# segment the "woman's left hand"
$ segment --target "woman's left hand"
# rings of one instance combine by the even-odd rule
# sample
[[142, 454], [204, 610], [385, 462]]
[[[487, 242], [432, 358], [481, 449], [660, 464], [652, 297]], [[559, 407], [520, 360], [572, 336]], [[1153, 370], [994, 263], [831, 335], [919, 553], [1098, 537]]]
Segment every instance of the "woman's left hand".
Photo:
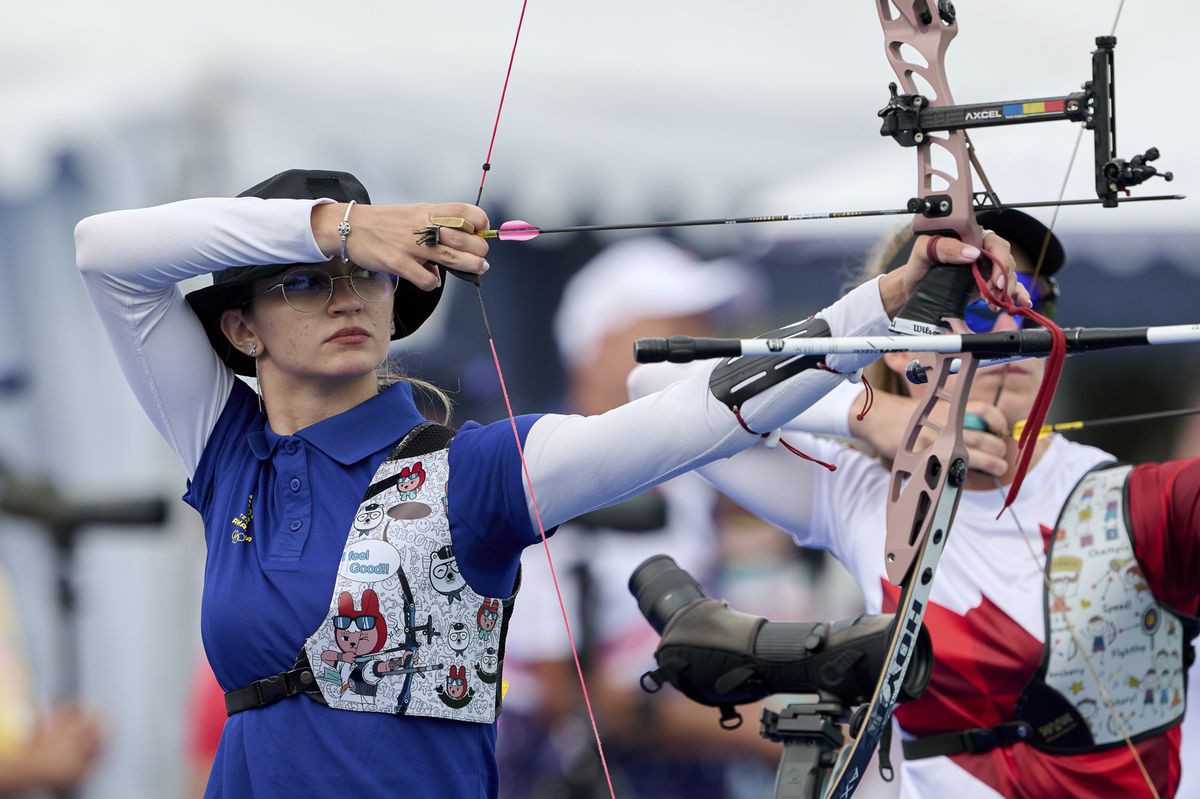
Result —
[[[985, 253], [994, 264], [988, 282], [993, 292], [1007, 295], [1019, 306], [1030, 307], [1032, 303], [1027, 291], [1013, 276], [1016, 265], [1008, 241], [990, 232], [984, 237], [984, 250], [948, 236], [938, 237], [931, 254], [928, 247], [931, 236], [921, 236], [917, 238], [908, 261], [904, 266], [884, 276], [879, 287], [888, 316], [895, 316], [912, 295], [918, 285], [935, 263], [959, 265], [967, 269]], [[931, 255], [937, 260], [930, 260]]]

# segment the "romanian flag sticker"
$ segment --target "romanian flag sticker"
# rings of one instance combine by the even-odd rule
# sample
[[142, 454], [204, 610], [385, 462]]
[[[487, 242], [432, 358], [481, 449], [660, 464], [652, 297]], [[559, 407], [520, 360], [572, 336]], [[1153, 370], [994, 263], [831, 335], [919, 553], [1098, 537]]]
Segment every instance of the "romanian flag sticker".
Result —
[[1003, 113], [1005, 117], [1015, 117], [1053, 113], [1063, 113], [1065, 104], [1063, 100], [1052, 100], [1054, 101], [1032, 102], [1003, 105]]

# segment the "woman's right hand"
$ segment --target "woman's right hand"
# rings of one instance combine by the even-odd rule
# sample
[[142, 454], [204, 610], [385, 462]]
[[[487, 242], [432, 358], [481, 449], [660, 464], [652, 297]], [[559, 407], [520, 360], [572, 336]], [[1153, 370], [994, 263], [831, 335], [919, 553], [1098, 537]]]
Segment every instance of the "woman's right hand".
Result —
[[[849, 427], [852, 434], [869, 445], [884, 458], [894, 460], [900, 448], [908, 422], [917, 405], [916, 399], [876, 391], [870, 412], [859, 421], [856, 414], [857, 402], [852, 409], [849, 418]], [[966, 413], [981, 417], [989, 429], [985, 431], [963, 429], [963, 438], [967, 449], [969, 469], [1002, 478], [1011, 466], [1007, 419], [998, 408], [985, 402], [971, 401], [966, 404]], [[935, 431], [925, 426], [918, 435], [917, 447], [922, 448], [932, 443]], [[937, 409], [944, 409], [944, 403], [939, 403]]]
[[[426, 291], [434, 290], [441, 284], [438, 266], [473, 274], [482, 274], [489, 268], [485, 257], [489, 248], [488, 242], [479, 236], [450, 228], [440, 228], [437, 245], [420, 244], [420, 231], [429, 226], [434, 217], [461, 217], [479, 230], [488, 229], [489, 221], [485, 212], [476, 206], [463, 203], [377, 205], [355, 205], [350, 212], [349, 224], [352, 230], [346, 241], [346, 254], [356, 265], [375, 271], [391, 272]], [[341, 237], [337, 229], [346, 214], [347, 203], [325, 203], [314, 207], [312, 213], [313, 234], [323, 253], [333, 258], [341, 254]]]

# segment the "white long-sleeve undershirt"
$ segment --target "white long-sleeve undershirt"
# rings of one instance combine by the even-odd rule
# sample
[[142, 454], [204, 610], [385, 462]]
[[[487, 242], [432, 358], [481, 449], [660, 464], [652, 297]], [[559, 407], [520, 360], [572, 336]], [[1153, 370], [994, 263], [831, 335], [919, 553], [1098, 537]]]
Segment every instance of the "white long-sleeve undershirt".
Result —
[[[140, 404], [191, 475], [229, 395], [235, 376], [219, 359], [176, 284], [182, 280], [233, 266], [275, 263], [317, 263], [325, 261], [311, 230], [311, 209], [318, 201], [211, 198], [188, 200], [150, 208], [107, 213], [87, 218], [76, 227], [77, 263], [127, 379]], [[682, 382], [607, 413], [589, 417], [547, 414], [532, 426], [524, 448], [544, 525], [555, 525], [600, 506], [618, 502], [667, 479], [748, 448], [760, 439], [743, 429], [729, 409], [709, 392], [707, 365]], [[749, 429], [765, 432], [784, 425], [841, 382], [840, 375], [809, 369], [743, 403], [742, 414]], [[875, 281], [859, 287], [820, 313], [835, 336], [882, 335], [888, 324]], [[873, 356], [829, 356], [829, 366], [846, 374], [869, 362]]]

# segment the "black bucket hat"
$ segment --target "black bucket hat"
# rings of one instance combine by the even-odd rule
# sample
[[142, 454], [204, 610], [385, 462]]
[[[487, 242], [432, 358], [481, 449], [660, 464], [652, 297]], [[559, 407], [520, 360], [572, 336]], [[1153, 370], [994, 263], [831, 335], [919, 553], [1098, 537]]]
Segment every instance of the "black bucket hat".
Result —
[[[297, 264], [269, 264], [232, 267], [213, 273], [213, 285], [187, 294], [186, 299], [201, 322], [212, 346], [222, 360], [237, 374], [251, 376], [255, 374], [255, 360], [233, 348], [220, 328], [220, 317], [225, 310], [237, 307], [249, 299], [250, 288], [254, 282], [278, 275]], [[237, 195], [241, 197], [257, 197], [267, 199], [330, 199], [340, 202], [354, 201], [359, 205], [370, 205], [369, 195], [360, 181], [349, 173], [317, 170], [290, 170], [280, 173]], [[443, 290], [441, 285], [432, 291], [424, 291], [401, 278], [394, 297], [394, 313], [395, 331], [391, 338], [395, 340], [414, 333], [436, 308]], [[445, 281], [445, 268], [438, 266], [443, 286]]]
[[[1064, 264], [1066, 259], [1064, 248], [1055, 234], [1039, 220], [1019, 210], [1011, 209], [981, 211], [977, 216], [979, 226], [994, 232], [1025, 254], [1031, 263], [1035, 265], [1044, 245], [1046, 250], [1039, 274], [1048, 278], [1058, 272]], [[911, 236], [888, 263], [883, 271], [890, 272], [907, 263], [916, 239]]]

